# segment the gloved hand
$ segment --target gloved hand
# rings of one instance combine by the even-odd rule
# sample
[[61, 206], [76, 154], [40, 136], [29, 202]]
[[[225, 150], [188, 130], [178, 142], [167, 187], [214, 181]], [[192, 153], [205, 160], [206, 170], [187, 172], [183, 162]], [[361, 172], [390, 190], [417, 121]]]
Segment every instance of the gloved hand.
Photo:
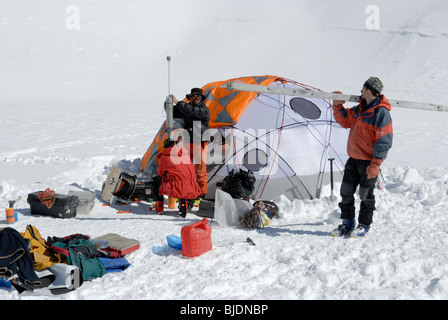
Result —
[[[340, 100], [333, 100], [333, 106], [342, 106], [345, 102], [346, 101]], [[333, 93], [339, 94], [343, 94], [342, 93], [341, 91], [333, 91]]]
[[175, 96], [173, 95], [175, 94], [171, 94], [172, 99], [174, 104], [177, 104], [179, 102]]
[[367, 179], [370, 179], [378, 177], [380, 169], [380, 166], [383, 160], [375, 158], [371, 161], [371, 164], [366, 168]]

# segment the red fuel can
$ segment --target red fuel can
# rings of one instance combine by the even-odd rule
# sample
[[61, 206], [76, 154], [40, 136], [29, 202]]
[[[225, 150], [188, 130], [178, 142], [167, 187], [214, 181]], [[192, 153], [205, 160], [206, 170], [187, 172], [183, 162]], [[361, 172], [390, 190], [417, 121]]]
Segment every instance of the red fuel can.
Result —
[[205, 218], [201, 221], [199, 221], [187, 226], [185, 226], [181, 229], [182, 249], [182, 255], [189, 257], [195, 257], [200, 255], [211, 250], [212, 249], [211, 232], [211, 228], [208, 224], [209, 220]]

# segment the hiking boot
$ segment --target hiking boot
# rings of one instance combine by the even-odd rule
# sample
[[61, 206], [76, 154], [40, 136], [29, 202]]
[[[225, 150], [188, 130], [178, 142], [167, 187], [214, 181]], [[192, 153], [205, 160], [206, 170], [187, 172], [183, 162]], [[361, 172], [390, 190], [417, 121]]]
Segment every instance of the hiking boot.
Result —
[[180, 199], [179, 202], [179, 216], [183, 218], [185, 218], [187, 214], [188, 210], [188, 206], [187, 201], [186, 199]]
[[369, 225], [362, 224], [358, 224], [358, 226], [352, 231], [351, 236], [351, 237], [358, 238], [363, 238], [367, 237], [370, 227]]
[[331, 232], [331, 236], [336, 237], [341, 237], [346, 235], [350, 235], [354, 228], [356, 223], [355, 219], [343, 219], [341, 224], [335, 229]]
[[187, 209], [188, 207], [188, 212], [191, 212], [194, 204], [195, 202], [195, 200], [193, 199], [189, 199], [191, 200], [186, 200], [188, 204]]

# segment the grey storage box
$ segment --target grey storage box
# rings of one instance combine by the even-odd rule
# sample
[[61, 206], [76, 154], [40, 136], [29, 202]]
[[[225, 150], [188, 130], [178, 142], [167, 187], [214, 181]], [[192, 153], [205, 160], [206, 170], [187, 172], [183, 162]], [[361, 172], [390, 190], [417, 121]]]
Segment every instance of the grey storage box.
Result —
[[77, 208], [77, 214], [82, 215], [88, 215], [95, 204], [96, 195], [95, 192], [87, 191], [70, 191], [66, 194], [70, 196], [74, 196], [78, 197], [79, 201]]

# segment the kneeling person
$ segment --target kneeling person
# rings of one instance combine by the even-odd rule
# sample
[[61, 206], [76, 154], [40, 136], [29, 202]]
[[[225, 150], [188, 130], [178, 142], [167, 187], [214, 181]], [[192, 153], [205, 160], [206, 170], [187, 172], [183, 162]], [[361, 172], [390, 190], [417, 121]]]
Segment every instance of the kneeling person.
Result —
[[189, 208], [193, 202], [201, 193], [199, 186], [196, 182], [195, 173], [195, 167], [192, 163], [187, 150], [176, 143], [167, 139], [164, 145], [165, 149], [158, 155], [159, 159], [157, 173], [161, 178], [161, 185], [159, 189], [159, 195], [166, 195], [173, 198], [178, 198], [180, 202], [179, 215], [185, 218]]

